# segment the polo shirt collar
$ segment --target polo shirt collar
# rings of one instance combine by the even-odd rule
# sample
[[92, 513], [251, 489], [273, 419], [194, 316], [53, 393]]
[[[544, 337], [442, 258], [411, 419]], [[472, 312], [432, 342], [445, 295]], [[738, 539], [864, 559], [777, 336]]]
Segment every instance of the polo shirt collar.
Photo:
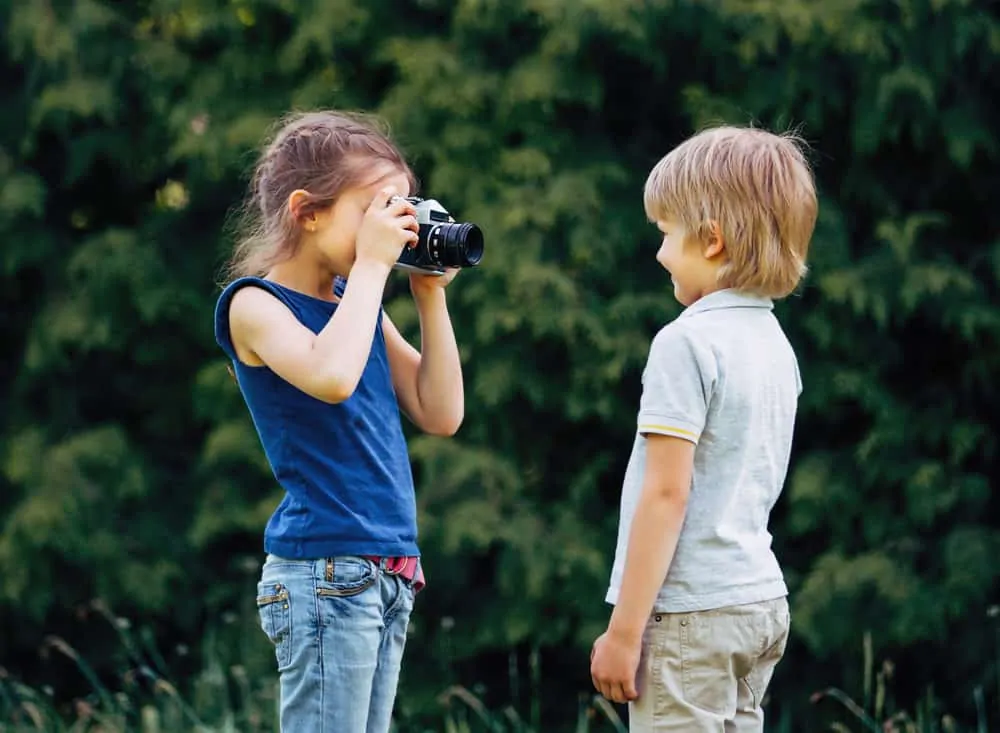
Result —
[[745, 293], [732, 289], [723, 289], [709, 294], [701, 298], [683, 311], [680, 317], [684, 317], [706, 311], [731, 308], [758, 308], [773, 309], [773, 301], [769, 298]]

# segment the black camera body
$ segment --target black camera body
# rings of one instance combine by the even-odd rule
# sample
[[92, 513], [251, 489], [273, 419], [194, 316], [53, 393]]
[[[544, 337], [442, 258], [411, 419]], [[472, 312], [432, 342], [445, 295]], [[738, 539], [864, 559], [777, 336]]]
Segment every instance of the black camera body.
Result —
[[445, 268], [464, 268], [477, 266], [483, 257], [484, 241], [481, 229], [473, 223], [455, 221], [446, 209], [436, 200], [408, 196], [405, 200], [416, 207], [419, 228], [418, 241], [415, 246], [405, 248], [397, 260], [396, 269], [417, 272], [421, 274], [445, 274]]

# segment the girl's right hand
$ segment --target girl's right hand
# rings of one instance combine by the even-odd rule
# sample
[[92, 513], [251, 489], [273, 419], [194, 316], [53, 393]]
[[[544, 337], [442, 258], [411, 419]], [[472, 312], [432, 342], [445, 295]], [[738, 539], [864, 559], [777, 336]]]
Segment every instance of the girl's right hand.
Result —
[[390, 268], [395, 264], [404, 247], [415, 245], [418, 240], [419, 227], [416, 217], [416, 210], [411, 203], [401, 198], [389, 203], [389, 199], [397, 194], [395, 188], [390, 187], [380, 190], [366, 211], [356, 238], [356, 261], [367, 260], [377, 262]]

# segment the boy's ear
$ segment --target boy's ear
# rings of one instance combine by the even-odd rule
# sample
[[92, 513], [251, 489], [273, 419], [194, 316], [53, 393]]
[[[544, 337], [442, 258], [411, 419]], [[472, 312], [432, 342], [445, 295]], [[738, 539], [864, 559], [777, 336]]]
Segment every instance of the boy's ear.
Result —
[[725, 251], [725, 241], [721, 227], [717, 221], [712, 220], [708, 222], [708, 234], [703, 251], [703, 254], [706, 259], [711, 259], [723, 255]]

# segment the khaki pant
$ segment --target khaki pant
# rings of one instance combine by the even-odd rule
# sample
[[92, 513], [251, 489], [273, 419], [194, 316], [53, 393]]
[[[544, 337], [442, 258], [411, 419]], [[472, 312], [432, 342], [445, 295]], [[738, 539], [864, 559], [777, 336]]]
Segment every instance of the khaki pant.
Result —
[[790, 619], [787, 598], [700, 612], [653, 615], [648, 622], [643, 641], [643, 653], [638, 676], [639, 699], [629, 705], [631, 733], [762, 733], [764, 717], [761, 702], [774, 670], [784, 653], [789, 633]]

